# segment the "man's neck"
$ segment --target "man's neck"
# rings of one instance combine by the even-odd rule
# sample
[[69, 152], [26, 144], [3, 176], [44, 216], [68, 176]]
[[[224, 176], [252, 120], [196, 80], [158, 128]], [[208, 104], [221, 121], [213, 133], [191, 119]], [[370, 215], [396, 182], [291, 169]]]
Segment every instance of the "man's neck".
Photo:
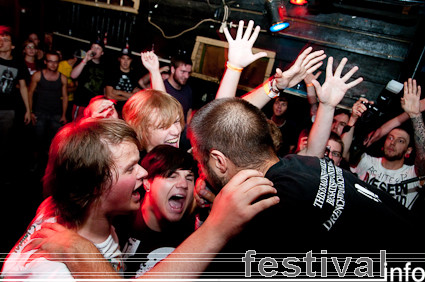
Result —
[[108, 218], [104, 215], [95, 214], [91, 214], [84, 222], [81, 226], [78, 227], [78, 234], [94, 243], [94, 244], [98, 244], [104, 242], [108, 238], [111, 233], [111, 224]]
[[120, 67], [121, 72], [128, 73], [130, 72], [130, 69], [124, 69]]
[[162, 230], [161, 225], [158, 219], [156, 218], [155, 213], [151, 208], [151, 206], [152, 205], [148, 204], [148, 200], [149, 199], [145, 198], [141, 206], [141, 210], [143, 219], [144, 219], [145, 223], [150, 229], [155, 231], [157, 232], [161, 232]]
[[43, 72], [44, 75], [47, 80], [56, 80], [58, 78], [59, 72], [57, 71], [52, 71], [48, 69], [44, 69]]
[[391, 170], [396, 170], [401, 168], [404, 164], [404, 158], [403, 158], [399, 160], [392, 160], [394, 161], [389, 160], [384, 157], [383, 156], [381, 163], [384, 168]]
[[272, 156], [263, 163], [263, 164], [258, 170], [264, 174], [265, 175], [270, 168], [278, 162], [279, 162], [279, 159], [274, 153], [273, 156]]
[[280, 161], [279, 157], [274, 152], [270, 147], [270, 153], [266, 160], [260, 162], [261, 164], [257, 166], [247, 165], [248, 166], [239, 167], [235, 165], [230, 161], [229, 169], [233, 171], [230, 172], [231, 177], [232, 177], [238, 172], [242, 170], [249, 169], [257, 170], [265, 175], [271, 167]]
[[280, 126], [284, 124], [286, 120], [284, 116], [279, 116], [273, 115], [272, 117], [272, 121], [278, 126]]
[[95, 58], [91, 60], [94, 62], [92, 63], [99, 64], [100, 64], [100, 59], [96, 58]]
[[178, 83], [170, 76], [168, 79], [168, 81], [171, 85], [174, 88], [178, 90], [181, 90], [182, 86]]
[[6, 51], [8, 52], [0, 52], [0, 58], [1, 58], [5, 60], [12, 60], [13, 58], [12, 53], [11, 55], [11, 51]]

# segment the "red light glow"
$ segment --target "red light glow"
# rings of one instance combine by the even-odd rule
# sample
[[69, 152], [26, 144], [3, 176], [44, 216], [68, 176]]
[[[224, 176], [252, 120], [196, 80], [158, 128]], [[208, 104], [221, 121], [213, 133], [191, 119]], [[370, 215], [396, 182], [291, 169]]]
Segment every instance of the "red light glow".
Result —
[[290, 3], [296, 5], [302, 5], [307, 4], [307, 0], [290, 0]]

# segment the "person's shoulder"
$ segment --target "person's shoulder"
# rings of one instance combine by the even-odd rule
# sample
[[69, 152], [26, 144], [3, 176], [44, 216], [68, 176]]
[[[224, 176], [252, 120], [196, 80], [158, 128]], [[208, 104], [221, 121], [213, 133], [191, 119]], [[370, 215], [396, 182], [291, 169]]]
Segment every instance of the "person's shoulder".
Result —
[[288, 154], [283, 157], [278, 159], [280, 160], [270, 168], [267, 173], [268, 175], [272, 175], [276, 173], [281, 174], [283, 170], [287, 170], [289, 174], [296, 171], [299, 172], [305, 169], [312, 169], [318, 166], [318, 158], [309, 156], [303, 156], [296, 154]]

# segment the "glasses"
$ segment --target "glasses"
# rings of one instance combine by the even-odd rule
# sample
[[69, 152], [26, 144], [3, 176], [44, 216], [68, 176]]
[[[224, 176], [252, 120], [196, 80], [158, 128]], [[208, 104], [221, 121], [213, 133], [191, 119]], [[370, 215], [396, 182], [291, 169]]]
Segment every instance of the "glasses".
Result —
[[29, 46], [27, 46], [24, 48], [31, 49], [35, 49], [35, 46], [27, 45]]
[[330, 151], [330, 154], [334, 157], [341, 158], [342, 156], [341, 152], [335, 151]]
[[12, 40], [10, 38], [4, 37], [0, 37], [1, 40], [5, 42], [11, 42]]
[[60, 61], [46, 60], [47, 63], [57, 63]]

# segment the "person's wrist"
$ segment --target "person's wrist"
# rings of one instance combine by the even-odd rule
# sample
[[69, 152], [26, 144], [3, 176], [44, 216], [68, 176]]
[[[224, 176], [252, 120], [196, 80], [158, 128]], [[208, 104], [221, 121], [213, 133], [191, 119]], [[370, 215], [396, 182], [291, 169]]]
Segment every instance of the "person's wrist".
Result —
[[355, 117], [351, 116], [347, 124], [347, 126], [352, 127], [355, 125], [358, 119], [358, 117]]
[[236, 72], [242, 72], [244, 68], [239, 66], [236, 64], [230, 63], [232, 62], [227, 61], [226, 64], [226, 68], [232, 70]]
[[408, 113], [409, 116], [412, 120], [412, 118], [416, 118], [422, 115], [421, 114], [420, 112], [418, 113]]
[[276, 82], [274, 76], [270, 79], [270, 80], [265, 83], [264, 83], [263, 87], [266, 94], [268, 96], [273, 99], [274, 98], [280, 95], [280, 91], [282, 91], [277, 87]]
[[319, 101], [319, 103], [322, 107], [323, 108], [327, 108], [325, 109], [330, 110], [334, 111], [336, 107], [336, 106], [333, 105], [329, 103], [325, 102]]

